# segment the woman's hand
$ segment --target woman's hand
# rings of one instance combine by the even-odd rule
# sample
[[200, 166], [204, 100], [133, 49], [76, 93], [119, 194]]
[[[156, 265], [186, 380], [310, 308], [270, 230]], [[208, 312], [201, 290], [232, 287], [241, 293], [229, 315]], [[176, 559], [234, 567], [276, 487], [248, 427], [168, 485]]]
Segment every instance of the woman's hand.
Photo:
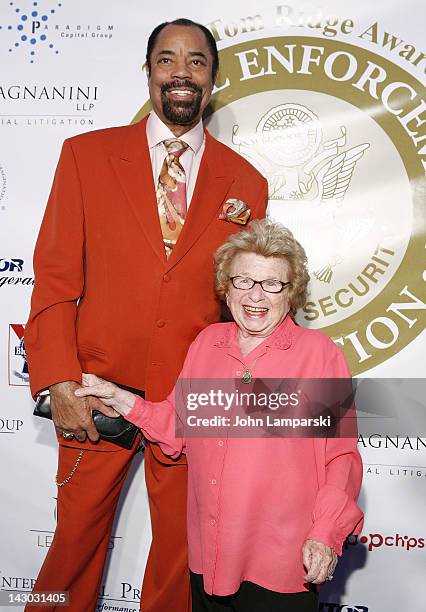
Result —
[[117, 416], [121, 415], [126, 416], [133, 407], [136, 397], [135, 395], [122, 389], [116, 385], [92, 374], [82, 373], [82, 388], [76, 389], [74, 393], [78, 397], [86, 397], [90, 396], [99, 398], [102, 403], [116, 410]]
[[333, 549], [321, 543], [314, 540], [306, 540], [303, 546], [302, 552], [303, 556], [303, 563], [306, 569], [307, 573], [305, 577], [306, 582], [317, 584], [322, 584], [326, 579], [331, 580], [337, 563], [337, 556]]

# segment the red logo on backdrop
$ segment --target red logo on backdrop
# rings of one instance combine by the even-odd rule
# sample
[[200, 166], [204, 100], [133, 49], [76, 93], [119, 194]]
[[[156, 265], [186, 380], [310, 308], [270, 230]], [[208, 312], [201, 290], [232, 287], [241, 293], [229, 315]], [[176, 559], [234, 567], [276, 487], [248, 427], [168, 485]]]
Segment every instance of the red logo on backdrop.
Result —
[[390, 535], [384, 535], [380, 533], [370, 533], [357, 536], [351, 536], [346, 540], [345, 547], [349, 548], [360, 543], [366, 546], [367, 550], [370, 552], [375, 549], [388, 547], [399, 548], [408, 551], [415, 549], [425, 549], [425, 539], [422, 537], [416, 537], [404, 535], [397, 533]]
[[25, 326], [22, 324], [9, 324], [9, 385], [14, 386], [27, 386], [29, 383], [29, 377], [28, 366], [24, 342], [24, 330]]

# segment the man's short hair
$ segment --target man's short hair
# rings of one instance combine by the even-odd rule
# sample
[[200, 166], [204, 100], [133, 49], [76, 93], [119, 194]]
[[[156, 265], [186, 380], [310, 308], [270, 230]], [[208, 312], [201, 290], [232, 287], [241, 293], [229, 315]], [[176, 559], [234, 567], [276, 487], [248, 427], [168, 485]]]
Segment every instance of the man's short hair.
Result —
[[146, 65], [148, 69], [148, 75], [150, 75], [151, 69], [151, 55], [157, 39], [161, 31], [168, 25], [185, 26], [190, 27], [190, 26], [199, 28], [204, 34], [210, 51], [212, 56], [212, 80], [215, 80], [219, 67], [219, 60], [218, 51], [215, 39], [209, 29], [205, 26], [201, 24], [185, 18], [179, 18], [169, 22], [164, 22], [155, 27], [148, 39], [146, 55]]

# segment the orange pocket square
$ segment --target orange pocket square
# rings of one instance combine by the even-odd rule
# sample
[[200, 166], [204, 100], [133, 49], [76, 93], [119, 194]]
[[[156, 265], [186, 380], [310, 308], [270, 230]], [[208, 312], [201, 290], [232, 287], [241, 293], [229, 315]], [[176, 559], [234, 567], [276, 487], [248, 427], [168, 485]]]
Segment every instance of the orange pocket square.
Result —
[[222, 211], [219, 216], [219, 219], [242, 225], [246, 225], [250, 217], [251, 211], [247, 204], [240, 200], [231, 198], [227, 200], [223, 206]]

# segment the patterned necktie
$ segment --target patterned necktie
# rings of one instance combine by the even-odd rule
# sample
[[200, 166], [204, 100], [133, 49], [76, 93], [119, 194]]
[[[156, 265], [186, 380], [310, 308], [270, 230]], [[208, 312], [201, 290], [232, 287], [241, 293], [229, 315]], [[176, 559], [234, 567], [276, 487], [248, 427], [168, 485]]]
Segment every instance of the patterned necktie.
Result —
[[186, 190], [186, 179], [185, 172], [179, 160], [179, 158], [188, 147], [188, 144], [178, 139], [171, 139], [163, 141], [167, 151], [160, 174], [156, 192], [160, 222], [167, 257], [169, 257], [183, 227], [187, 211]]

